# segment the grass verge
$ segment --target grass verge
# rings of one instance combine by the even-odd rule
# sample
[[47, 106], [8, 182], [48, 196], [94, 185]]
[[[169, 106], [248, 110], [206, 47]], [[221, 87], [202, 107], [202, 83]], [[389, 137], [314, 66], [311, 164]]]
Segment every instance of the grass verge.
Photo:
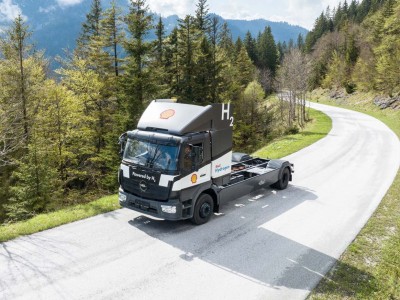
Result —
[[[360, 232], [353, 242], [342, 255], [333, 269], [325, 276], [317, 287], [313, 290], [308, 299], [400, 299], [400, 170], [392, 185], [375, 212], [366, 225]], [[354, 110], [368, 114], [382, 121], [400, 137], [400, 112], [391, 109], [381, 110], [372, 103], [373, 95], [359, 93], [343, 99], [331, 100], [327, 92], [319, 90], [313, 93], [312, 100], [320, 103], [338, 106]]]
[[314, 143], [320, 139], [326, 136], [332, 127], [332, 122], [330, 118], [322, 112], [310, 108], [309, 113], [311, 121], [307, 123], [305, 128], [297, 134], [288, 135], [278, 138], [259, 150], [252, 154], [255, 156], [274, 159], [281, 158], [298, 151]]
[[[105, 197], [86, 204], [82, 204], [59, 210], [55, 212], [38, 215], [28, 220], [6, 225], [0, 225], [0, 242], [4, 242], [23, 235], [31, 234], [83, 219], [120, 208], [117, 195]], [[273, 141], [267, 146], [254, 153], [260, 157], [279, 158], [295, 152], [311, 144], [324, 137], [331, 130], [331, 119], [324, 114], [316, 110], [310, 109], [310, 116], [311, 120], [300, 133], [286, 136]]]
[[104, 197], [86, 204], [82, 204], [62, 209], [55, 212], [40, 214], [28, 220], [11, 224], [1, 225], [0, 228], [0, 242], [4, 242], [23, 235], [26, 235], [38, 232], [83, 219], [120, 208], [117, 195]]

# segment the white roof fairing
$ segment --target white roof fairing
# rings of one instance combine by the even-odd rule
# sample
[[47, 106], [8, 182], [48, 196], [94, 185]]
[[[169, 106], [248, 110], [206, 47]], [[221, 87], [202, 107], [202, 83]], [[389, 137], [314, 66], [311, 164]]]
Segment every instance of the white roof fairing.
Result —
[[139, 120], [137, 128], [141, 130], [149, 130], [160, 129], [168, 131], [168, 133], [178, 135], [183, 135], [187, 133], [205, 131], [210, 130], [211, 126], [212, 114], [208, 113], [212, 108], [211, 104], [205, 107], [201, 106], [187, 104], [168, 102], [162, 102], [152, 101], [146, 109]]

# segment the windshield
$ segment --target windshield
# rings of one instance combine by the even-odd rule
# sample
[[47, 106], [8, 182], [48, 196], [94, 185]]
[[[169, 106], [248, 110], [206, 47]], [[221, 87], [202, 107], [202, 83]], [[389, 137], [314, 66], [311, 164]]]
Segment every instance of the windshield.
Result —
[[124, 159], [136, 164], [150, 168], [162, 170], [167, 171], [176, 171], [177, 163], [178, 151], [179, 149], [177, 145], [169, 145], [153, 143], [148, 141], [144, 141], [132, 139], [128, 139], [124, 153]]

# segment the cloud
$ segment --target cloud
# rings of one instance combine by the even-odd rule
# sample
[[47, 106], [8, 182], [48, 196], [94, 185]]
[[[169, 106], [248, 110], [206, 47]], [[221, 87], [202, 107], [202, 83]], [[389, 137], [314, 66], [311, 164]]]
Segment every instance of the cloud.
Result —
[[163, 16], [178, 15], [179, 17], [183, 17], [188, 14], [193, 14], [195, 10], [195, 6], [198, 1], [192, 0], [183, 0], [179, 1], [175, 0], [148, 0], [147, 2], [151, 11], [161, 14]]
[[0, 21], [11, 21], [15, 19], [18, 15], [22, 15], [23, 18], [25, 20], [28, 18], [25, 16], [23, 16], [20, 7], [12, 2], [12, 0], [4, 0], [0, 2]]
[[[281, 1], [271, 0], [215, 0], [208, 0], [209, 12], [218, 14], [227, 19], [244, 19], [248, 20], [262, 18], [273, 21], [284, 21], [294, 25], [299, 25], [311, 30], [316, 19], [326, 8], [329, 5], [331, 9], [339, 4], [340, 0], [323, 0], [319, 1], [311, 0], [285, 0]], [[165, 16], [173, 15], [174, 14], [183, 17], [187, 14], [194, 14], [198, 0], [147, 0], [150, 10]], [[56, 0], [59, 1], [68, 1], [66, 0]], [[71, 1], [80, 1], [78, 0], [68, 0]]]
[[45, 8], [44, 8], [40, 6], [39, 8], [39, 12], [42, 13], [48, 13], [56, 10], [57, 8], [57, 6], [56, 5], [52, 5], [50, 6], [49, 6]]
[[84, 1], [82, 0], [57, 0], [57, 2], [59, 5], [59, 6], [63, 7], [76, 5], [81, 3], [82, 2]]

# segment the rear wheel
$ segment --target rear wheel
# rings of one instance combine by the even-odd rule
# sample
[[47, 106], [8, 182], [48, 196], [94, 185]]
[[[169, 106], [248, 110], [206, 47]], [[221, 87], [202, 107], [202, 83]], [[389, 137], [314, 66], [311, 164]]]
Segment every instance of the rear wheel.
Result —
[[280, 177], [278, 181], [270, 186], [273, 188], [277, 188], [275, 189], [283, 190], [287, 188], [289, 182], [290, 176], [290, 172], [289, 168], [285, 168], [282, 172]]
[[214, 204], [213, 200], [211, 196], [207, 194], [201, 194], [196, 203], [194, 210], [193, 216], [191, 220], [194, 224], [199, 225], [206, 223], [210, 218], [213, 212]]

